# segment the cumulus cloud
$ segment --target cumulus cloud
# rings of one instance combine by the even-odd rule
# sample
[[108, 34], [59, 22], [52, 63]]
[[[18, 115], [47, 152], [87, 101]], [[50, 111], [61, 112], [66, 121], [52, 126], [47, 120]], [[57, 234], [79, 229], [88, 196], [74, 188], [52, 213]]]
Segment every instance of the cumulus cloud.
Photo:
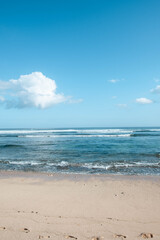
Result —
[[137, 98], [136, 101], [137, 103], [142, 104], [149, 104], [153, 103], [153, 101], [149, 99], [145, 98]]
[[1, 81], [0, 79], [0, 90], [8, 89], [10, 84], [9, 82]]
[[57, 86], [55, 81], [47, 77], [40, 72], [33, 72], [33, 73], [26, 75], [21, 75], [18, 80], [12, 79], [7, 82], [3, 81], [0, 81], [0, 91], [2, 96], [0, 98], [1, 102], [5, 103], [7, 107], [12, 108], [10, 107], [15, 107], [20, 108], [27, 107], [46, 108], [59, 103], [65, 102], [72, 97], [66, 97], [61, 93], [56, 93]]
[[121, 80], [118, 79], [110, 79], [112, 80], [107, 80], [112, 83], [115, 83]]
[[160, 85], [157, 85], [156, 88], [152, 89], [151, 90], [152, 93], [160, 93]]

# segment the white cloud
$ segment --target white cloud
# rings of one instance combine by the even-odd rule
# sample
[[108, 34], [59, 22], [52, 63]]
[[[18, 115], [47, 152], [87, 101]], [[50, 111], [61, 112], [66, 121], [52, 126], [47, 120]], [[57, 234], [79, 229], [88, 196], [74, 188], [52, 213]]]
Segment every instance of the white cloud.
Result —
[[152, 93], [160, 93], [160, 85], [157, 85], [156, 88], [152, 89], [151, 90]]
[[71, 97], [65, 97], [62, 93], [60, 94], [56, 93], [56, 87], [57, 89], [56, 83], [55, 81], [45, 76], [40, 72], [33, 72], [33, 73], [26, 75], [22, 75], [16, 80], [12, 79], [7, 82], [1, 81], [0, 82], [0, 90], [3, 90], [3, 93], [1, 93], [1, 101], [2, 101], [7, 104], [5, 105], [10, 108], [13, 107], [21, 108], [25, 107], [29, 107], [46, 108], [51, 106], [55, 104], [61, 103], [66, 101]]
[[137, 103], [142, 104], [149, 104], [153, 103], [153, 101], [149, 99], [145, 98], [137, 98], [136, 101]]
[[107, 80], [112, 83], [115, 83], [121, 80], [115, 79], [110, 79], [112, 80]]
[[123, 108], [125, 108], [129, 105], [125, 104], [117, 104], [118, 107]]
[[9, 82], [1, 81], [0, 79], [0, 90], [8, 89], [10, 84]]

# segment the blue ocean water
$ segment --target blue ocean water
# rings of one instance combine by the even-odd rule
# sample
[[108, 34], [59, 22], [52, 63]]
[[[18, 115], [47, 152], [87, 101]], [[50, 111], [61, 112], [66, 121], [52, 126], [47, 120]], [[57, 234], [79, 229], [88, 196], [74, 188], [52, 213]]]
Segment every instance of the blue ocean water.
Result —
[[75, 128], [73, 129], [4, 129], [0, 129], [0, 170], [18, 170], [27, 171], [50, 172], [73, 173], [108, 174], [125, 174], [130, 175], [134, 174], [139, 175], [160, 175], [160, 128]]

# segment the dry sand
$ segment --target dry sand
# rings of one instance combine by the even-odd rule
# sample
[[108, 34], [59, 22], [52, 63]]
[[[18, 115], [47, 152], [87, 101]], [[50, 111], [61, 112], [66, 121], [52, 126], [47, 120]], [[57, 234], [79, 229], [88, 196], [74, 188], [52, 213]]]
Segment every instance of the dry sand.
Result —
[[102, 240], [117, 239], [142, 239], [147, 238], [160, 239], [160, 177], [99, 176], [63, 175], [54, 175], [23, 173], [9, 172], [11, 173], [0, 172], [0, 240], [20, 240], [53, 239], [77, 239], [81, 240], [86, 239], [98, 239]]

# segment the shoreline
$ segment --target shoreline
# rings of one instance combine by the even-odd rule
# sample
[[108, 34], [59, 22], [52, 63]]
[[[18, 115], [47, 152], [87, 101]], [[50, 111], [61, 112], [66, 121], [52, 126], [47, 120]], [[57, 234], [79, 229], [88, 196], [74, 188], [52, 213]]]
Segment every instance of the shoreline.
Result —
[[79, 173], [66, 173], [60, 172], [62, 173], [41, 172], [27, 171], [7, 170], [0, 170], [0, 179], [7, 178], [15, 177], [16, 178], [20, 177], [29, 178], [39, 178], [47, 180], [80, 180], [91, 180], [95, 179], [100, 180], [137, 180], [160, 181], [160, 175], [137, 175], [117, 174], [99, 174]]

